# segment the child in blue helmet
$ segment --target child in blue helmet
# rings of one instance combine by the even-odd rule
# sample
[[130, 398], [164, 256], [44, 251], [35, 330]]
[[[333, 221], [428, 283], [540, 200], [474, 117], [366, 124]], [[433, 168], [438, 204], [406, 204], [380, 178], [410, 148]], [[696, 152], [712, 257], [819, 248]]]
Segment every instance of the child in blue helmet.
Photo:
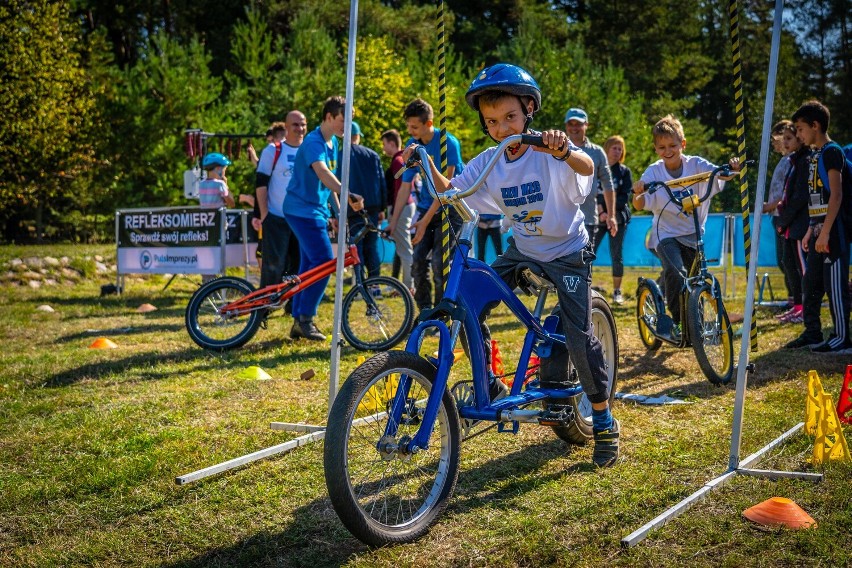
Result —
[[[557, 287], [560, 315], [568, 351], [555, 345], [551, 358], [542, 361], [542, 387], [557, 388], [568, 385], [568, 354], [576, 369], [580, 382], [593, 407], [594, 463], [600, 467], [612, 466], [619, 456], [619, 423], [612, 417], [608, 402], [608, 378], [601, 344], [594, 335], [591, 324], [591, 262], [595, 257], [579, 206], [590, 193], [593, 163], [590, 157], [570, 142], [564, 131], [551, 130], [540, 133], [545, 147], [534, 147], [519, 143], [511, 147], [491, 172], [482, 188], [465, 201], [481, 213], [503, 214], [512, 221], [513, 235], [507, 250], [491, 265], [510, 287], [516, 287], [515, 267], [521, 263], [536, 263]], [[478, 112], [483, 130], [498, 143], [509, 136], [528, 132], [533, 116], [541, 107], [541, 92], [535, 80], [523, 68], [501, 62], [477, 74], [466, 94], [467, 103]], [[432, 172], [438, 191], [470, 187], [497, 148], [491, 147], [470, 161], [462, 173], [448, 180], [432, 164]], [[406, 161], [414, 149], [413, 145], [406, 149]]]
[[232, 163], [227, 157], [220, 153], [209, 153], [202, 159], [202, 166], [206, 172], [206, 178], [199, 183], [199, 199], [201, 207], [214, 208], [219, 208], [225, 206], [229, 208], [235, 207], [235, 202], [233, 197], [230, 193], [225, 176], [225, 170]]

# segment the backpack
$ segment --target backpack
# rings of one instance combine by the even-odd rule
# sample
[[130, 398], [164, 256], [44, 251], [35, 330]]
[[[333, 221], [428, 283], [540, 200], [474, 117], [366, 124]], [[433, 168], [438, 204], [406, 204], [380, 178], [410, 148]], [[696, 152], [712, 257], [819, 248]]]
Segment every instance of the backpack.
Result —
[[275, 153], [270, 175], [274, 172], [276, 166], [282, 151], [282, 142], [278, 141], [274, 142], [275, 149]]
[[849, 157], [852, 152], [852, 145], [847, 146], [845, 149], [835, 142], [831, 141], [821, 150], [818, 160], [818, 174], [823, 184], [824, 191], [830, 191], [827, 172], [823, 160], [823, 154], [825, 149], [833, 146], [840, 150], [845, 159], [845, 163], [841, 171], [842, 177], [842, 198], [841, 207], [835, 221], [840, 223], [841, 237], [845, 238], [846, 242], [852, 242], [852, 158]]

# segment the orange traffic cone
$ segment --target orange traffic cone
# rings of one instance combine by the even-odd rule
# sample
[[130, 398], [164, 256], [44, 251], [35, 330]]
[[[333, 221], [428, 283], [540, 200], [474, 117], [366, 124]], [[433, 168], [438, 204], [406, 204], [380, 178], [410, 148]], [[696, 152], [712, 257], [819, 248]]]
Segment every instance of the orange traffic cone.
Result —
[[117, 344], [105, 337], [101, 337], [96, 339], [93, 343], [89, 345], [89, 349], [109, 349], [118, 348]]
[[803, 529], [817, 526], [817, 522], [792, 500], [782, 497], [773, 497], [743, 511], [743, 516], [752, 521], [766, 526], [785, 526], [792, 529]]
[[501, 355], [497, 341], [492, 339], [491, 342], [491, 370], [495, 375], [500, 376], [505, 373]]
[[844, 381], [840, 393], [837, 406], [837, 412], [839, 420], [846, 425], [852, 424], [852, 364], [846, 366], [846, 369]]
[[152, 312], [157, 310], [157, 308], [153, 305], [149, 303], [144, 303], [139, 306], [138, 307], [136, 311], [140, 313], [147, 313]]

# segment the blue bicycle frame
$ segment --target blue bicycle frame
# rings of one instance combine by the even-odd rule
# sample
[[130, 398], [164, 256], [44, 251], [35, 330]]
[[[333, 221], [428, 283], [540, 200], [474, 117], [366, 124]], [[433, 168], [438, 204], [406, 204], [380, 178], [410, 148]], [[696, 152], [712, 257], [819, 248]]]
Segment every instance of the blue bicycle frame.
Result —
[[[508, 145], [519, 141], [527, 144], [541, 142], [539, 137], [515, 135], [504, 140], [471, 188], [463, 191], [453, 188], [442, 194], [437, 194], [429, 169], [423, 167], [428, 188], [442, 204], [453, 206], [464, 221], [455, 251], [443, 299], [433, 312], [449, 315], [452, 323], [449, 328], [441, 319], [429, 319], [418, 324], [409, 337], [405, 350], [418, 355], [426, 330], [436, 328], [439, 332], [438, 359], [431, 359], [438, 369], [418, 431], [402, 451], [413, 453], [428, 447], [428, 440], [434, 424], [454, 360], [454, 351], [463, 325], [467, 339], [474, 390], [474, 405], [459, 407], [459, 416], [465, 419], [498, 422], [502, 431], [504, 423], [512, 423], [512, 430], [517, 431], [520, 422], [534, 422], [541, 411], [520, 408], [534, 402], [550, 398], [568, 398], [581, 394], [581, 386], [564, 389], [545, 389], [528, 386], [522, 393], [529, 359], [534, 350], [542, 357], [548, 356], [554, 343], [565, 344], [565, 336], [554, 332], [559, 326], [559, 316], [550, 315], [541, 324], [539, 318], [544, 302], [539, 302], [534, 316], [515, 294], [488, 264], [468, 256], [472, 246], [472, 236], [478, 220], [478, 213], [470, 209], [461, 199], [472, 194], [479, 188]], [[486, 307], [496, 302], [503, 302], [527, 330], [513, 384], [509, 395], [492, 403], [489, 394], [489, 376], [479, 316]], [[407, 406], [411, 379], [403, 374], [389, 412], [390, 416], [385, 429], [385, 436], [395, 437], [398, 425]], [[429, 163], [425, 149], [421, 147], [417, 150], [421, 165]]]

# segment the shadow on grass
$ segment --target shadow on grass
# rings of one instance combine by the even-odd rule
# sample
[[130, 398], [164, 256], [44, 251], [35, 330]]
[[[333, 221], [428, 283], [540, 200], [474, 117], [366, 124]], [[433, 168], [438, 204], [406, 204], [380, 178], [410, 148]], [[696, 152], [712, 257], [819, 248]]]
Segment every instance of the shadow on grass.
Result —
[[[215, 370], [219, 372], [224, 370], [243, 369], [248, 363], [244, 357], [238, 357], [206, 351], [199, 348], [188, 348], [183, 350], [169, 353], [141, 353], [118, 359], [89, 363], [70, 369], [49, 377], [43, 382], [38, 383], [38, 387], [64, 387], [85, 379], [96, 379], [115, 374], [132, 374], [136, 379], [147, 380], [161, 380], [174, 378], [175, 372], [172, 365], [195, 361], [199, 363], [194, 370]], [[288, 352], [273, 348], [280, 346], [280, 341], [272, 341], [256, 345], [256, 351], [263, 353], [263, 358], [252, 357], [250, 364], [271, 365], [297, 363], [307, 357], [316, 358], [328, 353], [328, 345], [309, 350], [295, 350]]]
[[[705, 399], [721, 395], [736, 389], [739, 342], [738, 338], [734, 360], [735, 366], [732, 379], [727, 385], [713, 385], [707, 380], [696, 363], [691, 373], [675, 372], [666, 362], [676, 348], [664, 346], [656, 351], [646, 351], [638, 356], [622, 357], [622, 363], [619, 369], [619, 391], [634, 392], [653, 397], [667, 395], [682, 398], [686, 396]], [[798, 380], [804, 370], [815, 370], [820, 375], [843, 373], [849, 356], [816, 354], [806, 350], [781, 349], [751, 355], [748, 362], [755, 367], [747, 376], [749, 390], [777, 381]], [[687, 380], [693, 378], [692, 382], [673, 385], [672, 381]]]
[[130, 294], [101, 296], [97, 294], [89, 296], [70, 296], [66, 295], [42, 296], [32, 301], [41, 304], [47, 303], [51, 305], [60, 306], [95, 306], [106, 308], [138, 307], [141, 303], [154, 303], [160, 310], [180, 306], [184, 309], [189, 300], [190, 295], [169, 293], [160, 295], [144, 294]]
[[[294, 520], [282, 532], [257, 534], [229, 546], [212, 549], [194, 558], [167, 565], [171, 568], [187, 568], [221, 566], [267, 566], [295, 568], [308, 567], [339, 566], [359, 555], [362, 561], [369, 563], [370, 549], [347, 532], [335, 514], [327, 497], [314, 500], [292, 512]], [[566, 444], [559, 439], [526, 446], [519, 450], [490, 460], [477, 467], [460, 472], [455, 491], [446, 510], [436, 523], [451, 522], [454, 514], [461, 514], [483, 507], [500, 509], [511, 515], [514, 510], [514, 502], [518, 495], [532, 491], [552, 480], [579, 473], [588, 473], [594, 469], [591, 463], [578, 463], [558, 472], [530, 478], [530, 474], [540, 469], [551, 460], [565, 455]], [[507, 479], [499, 490], [481, 494], [494, 483]]]
[[103, 336], [109, 337], [122, 336], [129, 336], [137, 334], [154, 333], [177, 332], [185, 327], [178, 324], [152, 324], [137, 326], [122, 327], [107, 329], [91, 329], [67, 335], [53, 340], [57, 343], [68, 343]]

